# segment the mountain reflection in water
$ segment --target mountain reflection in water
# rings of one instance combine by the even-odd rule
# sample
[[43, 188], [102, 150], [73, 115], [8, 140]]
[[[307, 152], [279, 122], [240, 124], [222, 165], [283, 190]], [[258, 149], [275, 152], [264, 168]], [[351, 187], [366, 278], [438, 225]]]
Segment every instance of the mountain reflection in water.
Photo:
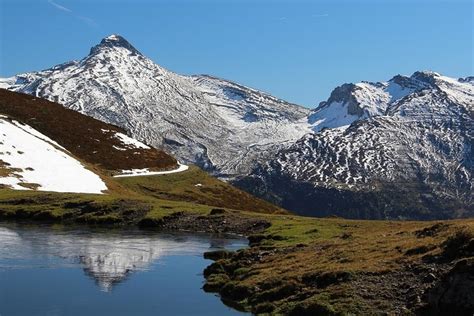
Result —
[[245, 246], [245, 240], [239, 239], [228, 239], [204, 235], [176, 234], [167, 234], [138, 230], [93, 229], [80, 227], [69, 228], [54, 226], [26, 226], [0, 223], [0, 269], [31, 268], [55, 268], [80, 266], [88, 276], [93, 279], [102, 291], [110, 292], [116, 284], [123, 282], [134, 272], [148, 270], [154, 262], [159, 262], [161, 257], [180, 255], [202, 256], [202, 253], [211, 249], [228, 248], [238, 249]]

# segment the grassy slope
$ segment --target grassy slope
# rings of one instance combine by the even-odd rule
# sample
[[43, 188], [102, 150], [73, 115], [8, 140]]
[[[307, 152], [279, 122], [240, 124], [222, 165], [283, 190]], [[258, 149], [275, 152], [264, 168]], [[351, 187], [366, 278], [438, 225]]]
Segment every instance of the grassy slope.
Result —
[[[251, 236], [252, 247], [233, 254], [227, 254], [206, 269], [205, 274], [208, 280], [205, 289], [220, 293], [232, 305], [244, 310], [261, 313], [300, 315], [337, 315], [410, 314], [419, 313], [432, 314], [432, 303], [428, 297], [429, 289], [439, 287], [438, 283], [454, 265], [468, 263], [474, 272], [474, 219], [437, 222], [405, 222], [302, 218], [297, 216], [265, 216], [273, 225], [261, 235]], [[464, 292], [455, 294], [463, 298], [469, 289], [466, 285]], [[442, 291], [448, 291], [448, 287], [441, 287]], [[452, 311], [456, 311], [456, 306], [451, 306]]]
[[[6, 189], [0, 189], [0, 218], [24, 219], [60, 221], [68, 221], [81, 222], [95, 224], [136, 224], [141, 218], [150, 217], [158, 219], [177, 211], [184, 211], [196, 213], [206, 213], [213, 207], [198, 204], [176, 201], [170, 201], [147, 198], [139, 195], [111, 194], [103, 195], [47, 192], [29, 191], [18, 191]], [[130, 216], [126, 216], [128, 212]]]
[[189, 170], [185, 172], [158, 176], [117, 178], [117, 181], [124, 186], [140, 194], [165, 200], [182, 201], [219, 207], [224, 207], [260, 213], [286, 213], [285, 211], [268, 202], [257, 198], [228, 184], [213, 177], [195, 166], [190, 166]]
[[[174, 174], [154, 176], [121, 178], [113, 178], [101, 174], [109, 189], [108, 195], [28, 191], [17, 191], [6, 189], [0, 189], [0, 217], [15, 218], [21, 217], [54, 220], [58, 221], [65, 220], [93, 223], [134, 224], [145, 218], [157, 220], [164, 216], [183, 211], [195, 214], [207, 214], [213, 209], [217, 207], [235, 210], [252, 211], [258, 213], [285, 213], [285, 211], [267, 202], [256, 198], [208, 175], [198, 168], [193, 166], [187, 171]], [[201, 183], [202, 186], [195, 187], [195, 183]], [[94, 170], [100, 174], [100, 169]]]

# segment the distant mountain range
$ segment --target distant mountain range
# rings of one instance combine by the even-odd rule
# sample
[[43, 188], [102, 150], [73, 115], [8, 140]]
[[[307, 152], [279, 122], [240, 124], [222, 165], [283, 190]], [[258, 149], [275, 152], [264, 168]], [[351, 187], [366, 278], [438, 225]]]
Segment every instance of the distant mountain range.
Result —
[[417, 72], [409, 77], [398, 75], [387, 82], [346, 84], [336, 88], [327, 100], [313, 110], [289, 103], [259, 91], [225, 80], [208, 76], [183, 76], [168, 71], [144, 56], [121, 36], [113, 35], [103, 39], [83, 60], [65, 63], [43, 71], [23, 74], [0, 80], [0, 87], [56, 101], [66, 107], [124, 128], [139, 140], [170, 152], [183, 161], [197, 164], [206, 170], [251, 192], [301, 214], [318, 216], [335, 215], [357, 218], [411, 218], [422, 219], [473, 216], [473, 147], [474, 78], [454, 79], [432, 72]]
[[355, 218], [405, 218], [428, 219], [473, 216], [474, 120], [474, 78], [453, 79], [431, 72], [416, 72], [410, 77], [396, 76], [388, 82], [347, 84], [335, 89], [328, 100], [320, 104], [308, 118], [313, 122], [320, 122], [315, 132], [306, 135], [254, 169], [251, 175], [239, 179], [238, 184], [257, 194], [302, 214], [319, 216], [334, 215]]

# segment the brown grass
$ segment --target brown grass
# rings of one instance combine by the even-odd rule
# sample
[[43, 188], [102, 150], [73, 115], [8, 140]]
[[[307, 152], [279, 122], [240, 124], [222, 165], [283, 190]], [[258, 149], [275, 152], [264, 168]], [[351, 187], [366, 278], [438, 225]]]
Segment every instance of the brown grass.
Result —
[[[169, 169], [176, 167], [177, 161], [171, 156], [160, 150], [154, 149], [144, 149], [136, 148], [124, 150], [117, 150], [113, 146], [123, 147], [118, 139], [113, 136], [115, 132], [127, 133], [119, 127], [105, 123], [72, 110], [66, 109], [62, 105], [28, 95], [0, 89], [0, 113], [31, 126], [40, 132], [54, 140], [77, 157], [86, 162], [97, 165], [106, 170], [117, 170], [138, 168]], [[108, 130], [111, 132], [105, 132], [101, 130]]]
[[[215, 269], [208, 281], [207, 288], [216, 288], [224, 297], [237, 300], [235, 304], [253, 312], [265, 309], [271, 310], [277, 314], [306, 315], [333, 315], [354, 314], [368, 315], [384, 313], [397, 314], [396, 310], [410, 305], [410, 294], [405, 290], [411, 286], [418, 295], [430, 284], [423, 280], [429, 271], [445, 272], [455, 259], [473, 255], [471, 246], [474, 235], [474, 219], [430, 222], [374, 221], [302, 218], [295, 216], [263, 216], [273, 224], [252, 248], [243, 251], [230, 259], [218, 260], [209, 270]], [[215, 277], [226, 281], [214, 283]], [[232, 297], [240, 293], [249, 293], [240, 297]], [[414, 310], [405, 309], [408, 314], [412, 314]]]

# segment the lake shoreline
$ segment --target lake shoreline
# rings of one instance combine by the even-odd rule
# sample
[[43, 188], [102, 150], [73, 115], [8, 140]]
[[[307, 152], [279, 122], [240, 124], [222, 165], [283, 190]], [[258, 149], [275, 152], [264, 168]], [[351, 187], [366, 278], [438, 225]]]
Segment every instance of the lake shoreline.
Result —
[[263, 231], [271, 225], [269, 221], [256, 217], [246, 216], [236, 211], [214, 208], [207, 214], [200, 214], [190, 213], [183, 211], [172, 212], [168, 215], [163, 216], [159, 218], [152, 218], [144, 217], [126, 221], [94, 219], [85, 220], [81, 218], [68, 214], [64, 214], [61, 216], [52, 215], [51, 213], [42, 211], [38, 212], [29, 212], [19, 211], [7, 214], [0, 209], [0, 221], [18, 222], [25, 223], [43, 223], [71, 225], [83, 225], [93, 227], [111, 227], [115, 228], [134, 227], [146, 230], [154, 230], [162, 232], [182, 232], [201, 233], [222, 234], [242, 236], [247, 236]]
[[[69, 205], [61, 212], [52, 212], [46, 209], [26, 210], [18, 209], [14, 212], [4, 212], [0, 205], [0, 220], [29, 222], [58, 223], [69, 225], [83, 224], [92, 226], [121, 228], [129, 227], [162, 232], [176, 232], [226, 234], [244, 236], [249, 239], [249, 247], [235, 251], [223, 251], [204, 253], [205, 258], [215, 260], [203, 272], [206, 281], [202, 288], [207, 292], [219, 293], [223, 303], [235, 309], [257, 314], [310, 315], [338, 315], [346, 313], [361, 314], [376, 314], [382, 311], [411, 315], [440, 314], [447, 310], [463, 315], [474, 310], [471, 275], [474, 270], [474, 219], [421, 222], [344, 220], [337, 218], [308, 218], [291, 215], [261, 214], [216, 208], [201, 212], [194, 212], [170, 210], [157, 216], [149, 216], [141, 204], [123, 200], [118, 203], [104, 206], [82, 201], [78, 204]], [[108, 208], [117, 212], [117, 205], [121, 207], [119, 219], [107, 216]], [[92, 204], [94, 217], [86, 216]]]

